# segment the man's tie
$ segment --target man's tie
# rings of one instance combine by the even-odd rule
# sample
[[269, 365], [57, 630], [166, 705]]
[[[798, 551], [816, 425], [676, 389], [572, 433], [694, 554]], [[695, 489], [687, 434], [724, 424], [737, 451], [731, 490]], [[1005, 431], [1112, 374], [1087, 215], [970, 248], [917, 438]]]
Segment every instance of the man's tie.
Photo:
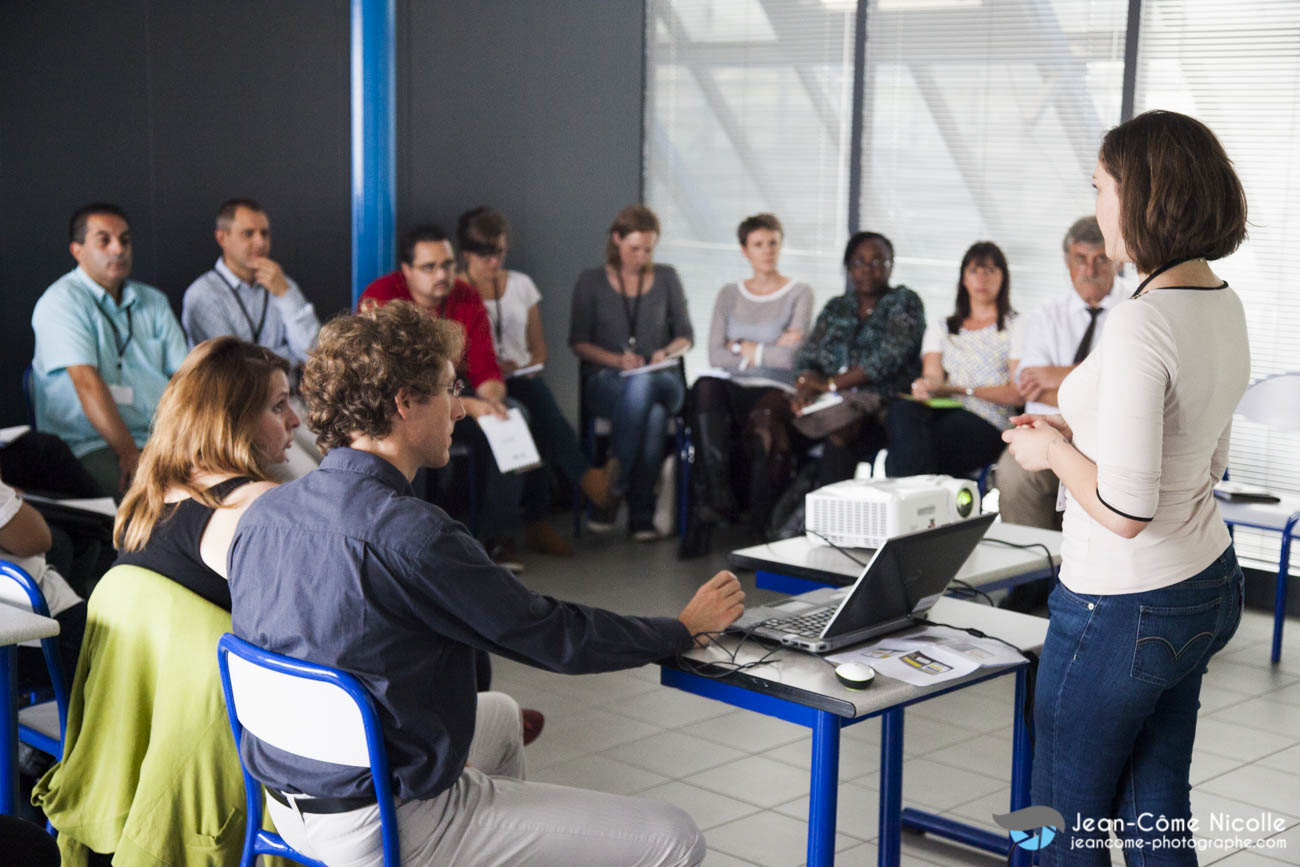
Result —
[[1103, 311], [1102, 307], [1091, 307], [1086, 310], [1091, 318], [1079, 344], [1073, 359], [1072, 364], [1076, 365], [1080, 363], [1089, 355], [1098, 317]]

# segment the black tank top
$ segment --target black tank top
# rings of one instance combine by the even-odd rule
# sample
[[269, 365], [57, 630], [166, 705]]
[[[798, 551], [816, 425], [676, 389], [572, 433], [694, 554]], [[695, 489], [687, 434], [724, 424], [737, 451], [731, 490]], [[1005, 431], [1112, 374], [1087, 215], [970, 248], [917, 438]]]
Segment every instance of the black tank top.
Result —
[[[157, 523], [143, 549], [131, 552], [120, 552], [114, 565], [127, 564], [152, 570], [172, 580], [227, 611], [231, 610], [230, 582], [205, 564], [200, 555], [200, 540], [215, 510], [196, 500], [187, 498], [167, 507], [162, 518]], [[231, 492], [253, 480], [248, 477], [235, 477], [208, 488], [218, 501], [224, 501]]]

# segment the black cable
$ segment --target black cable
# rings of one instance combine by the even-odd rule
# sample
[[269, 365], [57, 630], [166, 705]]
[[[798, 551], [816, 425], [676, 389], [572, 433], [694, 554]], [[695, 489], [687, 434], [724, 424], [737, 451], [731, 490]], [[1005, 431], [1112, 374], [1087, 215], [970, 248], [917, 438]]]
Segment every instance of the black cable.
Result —
[[806, 532], [818, 537], [828, 544], [828, 545], [848, 558], [858, 565], [865, 568], [868, 564], [864, 562], [856, 557], [846, 549], [838, 545], [825, 536], [813, 530], [806, 530]]
[[[741, 635], [739, 642], [732, 649], [719, 648], [726, 655], [725, 659], [708, 661], [693, 659], [679, 653], [675, 658], [678, 666], [689, 673], [712, 679], [721, 679], [733, 674], [768, 664], [771, 657], [785, 647], [779, 644], [770, 648], [758, 659], [743, 663], [737, 661], [737, 657], [745, 642], [751, 638], [754, 632], [761, 624], [756, 624]], [[728, 634], [723, 631], [697, 633], [691, 637], [693, 641], [700, 637], [714, 638]], [[721, 671], [708, 669], [722, 669]]]
[[947, 590], [948, 594], [959, 598], [967, 598], [971, 599], [978, 598], [983, 599], [990, 607], [996, 607], [994, 601], [990, 595], [978, 588], [961, 579], [953, 578], [951, 584], [956, 586], [952, 586]]
[[1049, 574], [1054, 582], [1058, 580], [1057, 568], [1050, 550], [1044, 543], [1034, 543], [1020, 544], [1001, 539], [991, 538], [986, 536], [982, 541], [1002, 545], [1008, 547], [1026, 550], [1033, 548], [1037, 548], [1042, 550], [1045, 556], [1048, 567]]

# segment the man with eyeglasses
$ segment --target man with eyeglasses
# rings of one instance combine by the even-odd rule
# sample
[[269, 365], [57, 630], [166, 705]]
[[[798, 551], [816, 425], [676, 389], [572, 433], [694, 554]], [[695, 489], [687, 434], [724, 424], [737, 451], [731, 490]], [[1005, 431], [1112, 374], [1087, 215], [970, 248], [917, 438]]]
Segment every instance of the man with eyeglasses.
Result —
[[507, 412], [505, 383], [494, 349], [488, 313], [478, 292], [470, 285], [455, 279], [456, 259], [449, 235], [439, 226], [426, 224], [414, 227], [405, 234], [399, 244], [400, 269], [373, 281], [363, 293], [357, 307], [362, 313], [396, 300], [409, 300], [429, 316], [458, 322], [466, 336], [464, 355], [457, 366], [457, 372], [467, 380], [471, 391], [463, 399], [467, 419], [456, 425], [456, 442], [473, 442], [476, 455], [486, 455], [481, 534], [495, 562], [519, 573], [525, 566], [516, 553], [513, 537], [519, 523], [523, 483], [522, 474], [500, 474], [476, 420], [489, 414], [504, 418]]
[[31, 317], [36, 346], [31, 368], [37, 428], [61, 437], [106, 495], [119, 499], [130, 484], [159, 399], [170, 378], [187, 354], [185, 339], [166, 296], [157, 289], [129, 278], [132, 265], [132, 235], [124, 210], [110, 203], [94, 203], [78, 209], [70, 219], [69, 249], [78, 266], [53, 283], [38, 300]]
[[[1095, 216], [1085, 216], [1074, 222], [1061, 243], [1073, 291], [1027, 316], [1025, 323], [1017, 332], [1023, 339], [1016, 379], [1028, 413], [1058, 414], [1057, 391], [1065, 376], [1099, 344], [1107, 312], [1122, 299], [1114, 290], [1117, 268], [1105, 255], [1103, 238]], [[1061, 513], [1057, 510], [1058, 480], [1051, 471], [1028, 472], [1005, 452], [997, 466], [996, 480], [999, 491], [999, 511], [1006, 522], [1051, 529], [1061, 529]]]
[[238, 198], [221, 203], [215, 219], [215, 238], [222, 252], [212, 269], [197, 277], [183, 295], [182, 322], [191, 347], [209, 338], [230, 335], [264, 346], [296, 364], [304, 363], [321, 327], [314, 309], [294, 281], [285, 274], [278, 263], [270, 258], [271, 234], [269, 219], [263, 207], [252, 199]]

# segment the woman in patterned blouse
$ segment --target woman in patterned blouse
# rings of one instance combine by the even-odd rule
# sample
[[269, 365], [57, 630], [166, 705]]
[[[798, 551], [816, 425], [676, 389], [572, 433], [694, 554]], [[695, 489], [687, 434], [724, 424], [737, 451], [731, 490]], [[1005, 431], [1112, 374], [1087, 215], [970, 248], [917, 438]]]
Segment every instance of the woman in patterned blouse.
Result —
[[886, 425], [890, 444], [885, 466], [889, 477], [933, 473], [963, 475], [997, 460], [1002, 450], [1001, 432], [1011, 427], [1010, 418], [1023, 400], [1012, 378], [1017, 365], [1014, 335], [1016, 316], [1010, 305], [1010, 275], [1004, 253], [993, 242], [977, 242], [965, 252], [959, 272], [955, 313], [927, 329], [922, 348], [923, 375], [910, 384], [912, 399], [896, 401], [889, 410]]
[[[874, 393], [886, 402], [906, 389], [920, 372], [919, 353], [925, 324], [922, 300], [906, 286], [889, 286], [894, 256], [893, 245], [885, 236], [874, 232], [857, 232], [848, 240], [843, 258], [853, 290], [827, 302], [796, 359], [797, 379], [793, 410], [797, 411], [826, 392], [854, 391]], [[869, 459], [884, 443], [884, 433], [877, 416], [867, 416], [856, 424], [828, 435], [818, 478], [821, 485], [851, 477], [859, 459]]]

